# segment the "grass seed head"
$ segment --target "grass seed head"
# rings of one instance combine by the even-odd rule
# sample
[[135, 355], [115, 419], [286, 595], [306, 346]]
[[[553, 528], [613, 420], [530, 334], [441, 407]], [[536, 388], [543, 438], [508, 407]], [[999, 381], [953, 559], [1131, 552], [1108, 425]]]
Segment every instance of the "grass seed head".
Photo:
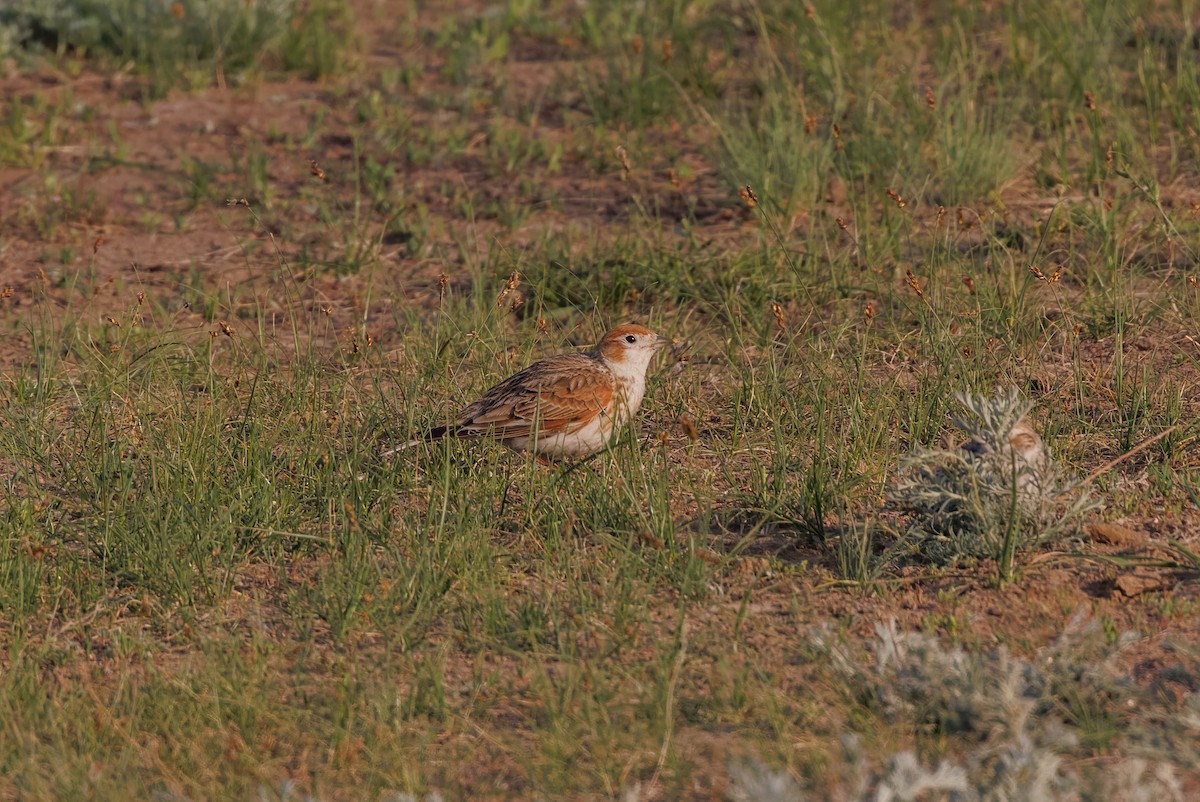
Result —
[[918, 298], [924, 299], [925, 295], [919, 282], [915, 275], [911, 269], [906, 269], [906, 282], [910, 288], [914, 291]]
[[747, 207], [752, 209], [756, 207], [759, 201], [758, 197], [750, 185], [749, 184], [742, 186], [739, 192], [739, 196], [747, 206]]
[[309, 161], [310, 172], [314, 176], [323, 181], [327, 180], [327, 174], [315, 159]]
[[1029, 268], [1031, 273], [1039, 280], [1047, 284], [1051, 284], [1055, 283], [1060, 279], [1062, 272], [1062, 266], [1058, 267], [1052, 274], [1047, 274], [1032, 263]]
[[781, 330], [786, 331], [787, 327], [785, 314], [782, 305], [775, 301], [773, 301], [770, 306], [771, 312], [775, 319], [777, 324]]
[[699, 439], [699, 432], [692, 417], [686, 413], [682, 413], [678, 420], [680, 428], [689, 439], [694, 442]]
[[622, 168], [624, 180], [628, 181], [631, 170], [631, 165], [627, 151], [623, 146], [618, 145], [615, 150], [615, 154]]
[[505, 287], [499, 295], [496, 303], [497, 307], [503, 306], [504, 302], [513, 292], [519, 284], [521, 277], [519, 272], [514, 271], [508, 278]]

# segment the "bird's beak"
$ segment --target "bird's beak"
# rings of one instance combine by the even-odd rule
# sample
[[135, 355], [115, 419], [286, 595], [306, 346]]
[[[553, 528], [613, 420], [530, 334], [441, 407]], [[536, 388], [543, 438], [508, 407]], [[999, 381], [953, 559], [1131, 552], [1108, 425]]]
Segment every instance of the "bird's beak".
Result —
[[657, 347], [660, 348], [673, 344], [674, 340], [670, 338], [663, 336], [658, 336], [656, 343]]

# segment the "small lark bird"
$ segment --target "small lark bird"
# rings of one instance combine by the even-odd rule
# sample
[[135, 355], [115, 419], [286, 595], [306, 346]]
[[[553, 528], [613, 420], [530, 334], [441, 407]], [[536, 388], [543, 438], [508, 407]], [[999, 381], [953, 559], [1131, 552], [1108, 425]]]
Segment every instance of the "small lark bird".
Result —
[[587, 352], [559, 354], [533, 364], [486, 391], [480, 398], [462, 410], [452, 424], [440, 426], [407, 443], [383, 452], [385, 457], [424, 441], [434, 441], [446, 438], [494, 438], [516, 451], [531, 451], [542, 461], [582, 457], [595, 453], [610, 445], [617, 431], [631, 420], [638, 410], [646, 392], [646, 374], [652, 357], [671, 340], [639, 325], [624, 325], [609, 331], [593, 349]]
[[997, 451], [980, 437], [972, 437], [960, 446], [975, 459], [998, 459], [1000, 469], [1006, 472], [1011, 469], [1016, 471], [1016, 489], [1023, 493], [1033, 491], [1041, 480], [1051, 463], [1042, 440], [1026, 416], [1022, 416], [1013, 426], [1007, 440]]

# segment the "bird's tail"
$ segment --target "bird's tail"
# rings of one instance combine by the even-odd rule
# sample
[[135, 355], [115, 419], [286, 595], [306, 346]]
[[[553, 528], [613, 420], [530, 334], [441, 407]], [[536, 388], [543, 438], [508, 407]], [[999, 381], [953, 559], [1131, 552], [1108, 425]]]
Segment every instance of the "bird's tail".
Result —
[[428, 431], [416, 438], [399, 445], [388, 448], [380, 452], [380, 457], [385, 458], [390, 458], [402, 451], [424, 442], [431, 442], [440, 440], [453, 433], [452, 428], [446, 425], [442, 425], [434, 428]]

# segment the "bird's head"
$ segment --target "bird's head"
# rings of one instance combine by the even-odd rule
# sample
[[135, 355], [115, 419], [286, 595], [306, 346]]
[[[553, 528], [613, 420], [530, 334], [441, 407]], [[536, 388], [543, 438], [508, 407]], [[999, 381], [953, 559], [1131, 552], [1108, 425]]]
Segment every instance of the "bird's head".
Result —
[[595, 349], [597, 354], [616, 371], [644, 375], [651, 359], [657, 351], [671, 342], [669, 338], [664, 337], [645, 327], [633, 324], [618, 326], [606, 334]]

